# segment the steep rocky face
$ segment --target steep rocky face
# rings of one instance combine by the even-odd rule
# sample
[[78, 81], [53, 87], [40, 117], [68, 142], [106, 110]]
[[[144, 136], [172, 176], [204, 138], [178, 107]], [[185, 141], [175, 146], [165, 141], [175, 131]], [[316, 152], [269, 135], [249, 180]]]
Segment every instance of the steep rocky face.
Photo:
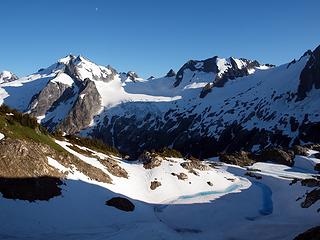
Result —
[[226, 70], [219, 72], [215, 77], [215, 78], [212, 83], [209, 83], [205, 86], [200, 94], [200, 97], [203, 98], [215, 87], [223, 87], [228, 80], [233, 80], [241, 77], [248, 76], [253, 69], [253, 72], [255, 68], [260, 67], [260, 63], [255, 60], [253, 61], [241, 58], [240, 60], [235, 59], [231, 57], [230, 59], [229, 57], [229, 62], [226, 63]]
[[309, 92], [313, 89], [311, 88], [319, 89], [320, 87], [320, 46], [319, 46], [312, 52], [309, 51], [305, 54], [310, 56], [308, 61], [306, 65], [302, 71], [300, 75], [300, 82], [297, 93], [297, 101], [300, 101], [306, 98], [308, 92]]
[[[255, 68], [262, 66], [260, 63], [255, 60], [249, 60], [242, 58], [238, 59], [231, 57], [227, 59], [220, 58], [216, 56], [202, 61], [190, 60], [180, 68], [176, 75], [176, 80], [174, 83], [174, 87], [178, 87], [184, 78], [186, 73], [193, 73], [193, 77], [196, 77], [196, 74], [200, 72], [207, 73], [211, 74], [212, 80], [210, 84], [206, 87], [208, 91], [209, 85], [211, 90], [214, 87], [223, 87], [228, 80], [232, 80], [239, 77], [248, 76], [250, 72], [254, 72]], [[202, 94], [201, 97], [203, 97], [207, 94]]]
[[101, 98], [94, 82], [88, 79], [86, 79], [83, 83], [80, 90], [77, 98], [71, 110], [66, 117], [63, 122], [59, 125], [58, 129], [68, 134], [73, 134], [78, 132], [88, 126], [91, 122], [93, 118], [101, 109]]
[[1, 72], [0, 73], [0, 83], [6, 83], [14, 81], [18, 79], [18, 77], [14, 74], [8, 71], [3, 71]]
[[244, 150], [249, 151], [254, 145], [261, 144], [262, 147], [271, 143], [289, 146], [290, 139], [280, 134], [275, 135], [271, 132], [254, 129], [250, 131], [245, 129], [238, 125], [234, 125], [226, 127], [219, 137], [209, 136], [209, 128], [193, 129], [193, 124], [198, 125], [202, 120], [196, 115], [192, 115], [188, 117], [171, 112], [167, 117], [164, 124], [160, 118], [156, 118], [151, 121], [147, 117], [138, 121], [134, 116], [130, 117], [121, 116], [110, 119], [105, 119], [105, 123], [109, 122], [108, 124], [102, 125], [98, 128], [94, 128], [90, 134], [94, 137], [101, 139], [108, 144], [117, 146], [121, 151], [129, 154], [135, 158], [146, 149], [160, 149], [167, 146], [171, 146], [185, 154], [188, 153], [202, 158], [212, 156], [224, 151], [229, 152]]
[[46, 112], [51, 110], [52, 109], [61, 102], [68, 99], [73, 95], [72, 86], [69, 85], [62, 82], [57, 81], [53, 81], [57, 78], [63, 74], [59, 73], [58, 73], [56, 77], [45, 86], [38, 94], [34, 96], [30, 104], [29, 108], [33, 116], [42, 116], [46, 114]]
[[133, 81], [137, 81], [135, 80], [139, 78], [138, 74], [132, 71], [128, 71], [130, 72], [127, 72], [126, 77]]
[[219, 71], [216, 61], [218, 57], [216, 55], [215, 57], [206, 59], [207, 60], [201, 61], [191, 60], [184, 64], [179, 70], [176, 75], [174, 86], [175, 87], [179, 86], [179, 85], [184, 77], [185, 71], [188, 70], [192, 71], [192, 72], [196, 71], [200, 71], [208, 73], [216, 73]]

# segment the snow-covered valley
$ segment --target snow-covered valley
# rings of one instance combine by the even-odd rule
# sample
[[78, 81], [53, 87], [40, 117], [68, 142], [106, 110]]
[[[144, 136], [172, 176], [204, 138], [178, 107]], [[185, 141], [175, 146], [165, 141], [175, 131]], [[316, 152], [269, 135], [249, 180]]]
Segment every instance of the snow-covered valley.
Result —
[[[67, 174], [62, 190], [62, 194], [47, 201], [28, 201], [0, 198], [1, 218], [0, 239], [147, 239], [288, 239], [292, 239], [298, 234], [318, 224], [320, 204], [319, 200], [306, 209], [301, 207], [305, 194], [313, 189], [300, 183], [304, 179], [320, 178], [308, 162], [320, 163], [320, 159], [313, 157], [318, 151], [310, 151], [308, 156], [295, 156], [296, 164], [292, 167], [271, 163], [257, 163], [248, 167], [241, 167], [220, 162], [216, 159], [204, 161], [192, 171], [185, 169], [183, 163], [192, 161], [179, 158], [164, 158], [158, 166], [148, 168], [140, 161], [128, 161], [64, 141], [55, 141], [66, 150], [85, 162], [100, 169], [111, 176], [112, 183], [106, 183], [93, 180], [84, 173], [73, 167], [69, 168], [53, 158], [48, 157], [49, 165]], [[127, 198], [135, 205], [134, 211], [126, 212], [104, 204], [108, 199], [119, 196]], [[102, 163], [104, 159], [110, 159], [128, 173], [127, 178], [114, 176]], [[153, 181], [161, 182], [160, 186], [150, 189]], [[185, 174], [183, 179], [176, 176], [181, 173]], [[247, 172], [253, 172], [255, 176], [247, 176]], [[75, 151], [80, 148], [85, 154]], [[295, 183], [291, 183], [295, 179], [300, 179]]]

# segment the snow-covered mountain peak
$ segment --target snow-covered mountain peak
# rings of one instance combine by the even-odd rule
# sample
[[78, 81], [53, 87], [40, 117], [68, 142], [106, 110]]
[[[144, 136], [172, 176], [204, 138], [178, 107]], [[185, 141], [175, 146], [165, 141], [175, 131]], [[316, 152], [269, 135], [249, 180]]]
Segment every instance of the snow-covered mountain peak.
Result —
[[68, 63], [76, 58], [77, 57], [71, 54], [70, 54], [65, 57], [58, 60], [58, 63], [64, 64], [68, 64]]
[[0, 72], [0, 83], [5, 83], [13, 81], [18, 79], [18, 77], [16, 75], [9, 71], [5, 70], [5, 71]]
[[74, 79], [82, 81], [88, 78], [89, 80], [103, 81], [107, 82], [113, 79], [118, 72], [109, 65], [105, 66], [99, 65], [84, 57], [80, 55], [76, 56], [72, 54], [60, 59], [56, 63], [45, 69], [42, 69], [38, 72], [43, 75], [48, 74], [63, 72], [67, 74]]
[[[190, 60], [181, 67], [176, 76], [176, 80], [174, 83], [174, 87], [180, 86], [184, 87], [189, 84], [196, 83], [198, 79], [202, 79], [202, 82], [212, 83], [218, 87], [223, 87], [227, 80], [234, 79], [240, 77], [246, 76], [255, 72], [255, 69], [267, 69], [273, 65], [261, 65], [258, 61], [254, 60], [250, 60], [243, 58], [237, 58], [231, 57], [227, 58], [223, 58], [215, 56], [204, 60]], [[203, 81], [204, 78], [207, 81]]]

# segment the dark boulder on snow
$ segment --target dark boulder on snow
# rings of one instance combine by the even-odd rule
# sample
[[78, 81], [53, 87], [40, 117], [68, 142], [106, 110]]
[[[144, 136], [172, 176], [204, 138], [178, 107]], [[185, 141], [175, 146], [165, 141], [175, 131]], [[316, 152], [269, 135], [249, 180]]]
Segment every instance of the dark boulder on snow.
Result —
[[125, 198], [121, 197], [114, 197], [107, 201], [106, 202], [105, 204], [109, 206], [111, 206], [123, 211], [130, 212], [134, 211], [135, 207], [133, 203], [129, 200]]
[[156, 188], [161, 186], [161, 182], [154, 180], [156, 181], [152, 181], [150, 185], [150, 189], [153, 190], [157, 189]]
[[309, 229], [303, 233], [299, 234], [298, 236], [293, 239], [296, 240], [319, 240], [320, 238], [320, 226], [319, 226]]
[[172, 173], [171, 174], [172, 176], [176, 176], [179, 180], [183, 180], [183, 181], [188, 179], [188, 175], [184, 173], [178, 173], [180, 174]]

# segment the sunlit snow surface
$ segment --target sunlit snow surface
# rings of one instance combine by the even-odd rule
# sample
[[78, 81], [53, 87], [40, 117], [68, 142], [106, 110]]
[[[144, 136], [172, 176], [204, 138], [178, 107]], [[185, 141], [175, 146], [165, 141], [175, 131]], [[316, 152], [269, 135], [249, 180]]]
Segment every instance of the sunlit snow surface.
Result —
[[[63, 141], [57, 141], [58, 144], [83, 161], [104, 171], [112, 177], [113, 184], [102, 183], [92, 180], [75, 168], [70, 169], [65, 167], [55, 159], [48, 157], [48, 163], [53, 167], [67, 174], [62, 196], [56, 197], [46, 202], [37, 201], [32, 203], [24, 201], [0, 198], [0, 220], [1, 226], [0, 239], [110, 239], [213, 239], [244, 239], [293, 239], [294, 236], [319, 223], [318, 202], [306, 210], [300, 207], [301, 200], [296, 199], [311, 189], [302, 187], [300, 183], [290, 185], [292, 178], [309, 178], [315, 175], [312, 166], [320, 161], [312, 157], [313, 151], [308, 157], [296, 156], [296, 165], [292, 168], [285, 166], [268, 163], [257, 163], [248, 168], [255, 169], [255, 173], [263, 178], [259, 180], [243, 175], [248, 171], [244, 168], [220, 163], [215, 159], [203, 163], [208, 164], [212, 161], [220, 165], [205, 171], [198, 171], [199, 176], [193, 175], [179, 165], [185, 160], [177, 158], [164, 160], [160, 166], [152, 169], [145, 169], [139, 161], [129, 162], [91, 150], [94, 154], [90, 157], [85, 156], [69, 148], [70, 143]], [[135, 205], [135, 212], [124, 212], [105, 205], [105, 201], [115, 196], [121, 196], [128, 197]], [[112, 176], [97, 158], [111, 158], [129, 173], [129, 179]], [[183, 181], [170, 174], [183, 172], [188, 175], [188, 180]], [[163, 184], [154, 190], [150, 190], [150, 182], [156, 179]], [[214, 186], [208, 185], [209, 180]], [[89, 149], [78, 146], [83, 150]]]

